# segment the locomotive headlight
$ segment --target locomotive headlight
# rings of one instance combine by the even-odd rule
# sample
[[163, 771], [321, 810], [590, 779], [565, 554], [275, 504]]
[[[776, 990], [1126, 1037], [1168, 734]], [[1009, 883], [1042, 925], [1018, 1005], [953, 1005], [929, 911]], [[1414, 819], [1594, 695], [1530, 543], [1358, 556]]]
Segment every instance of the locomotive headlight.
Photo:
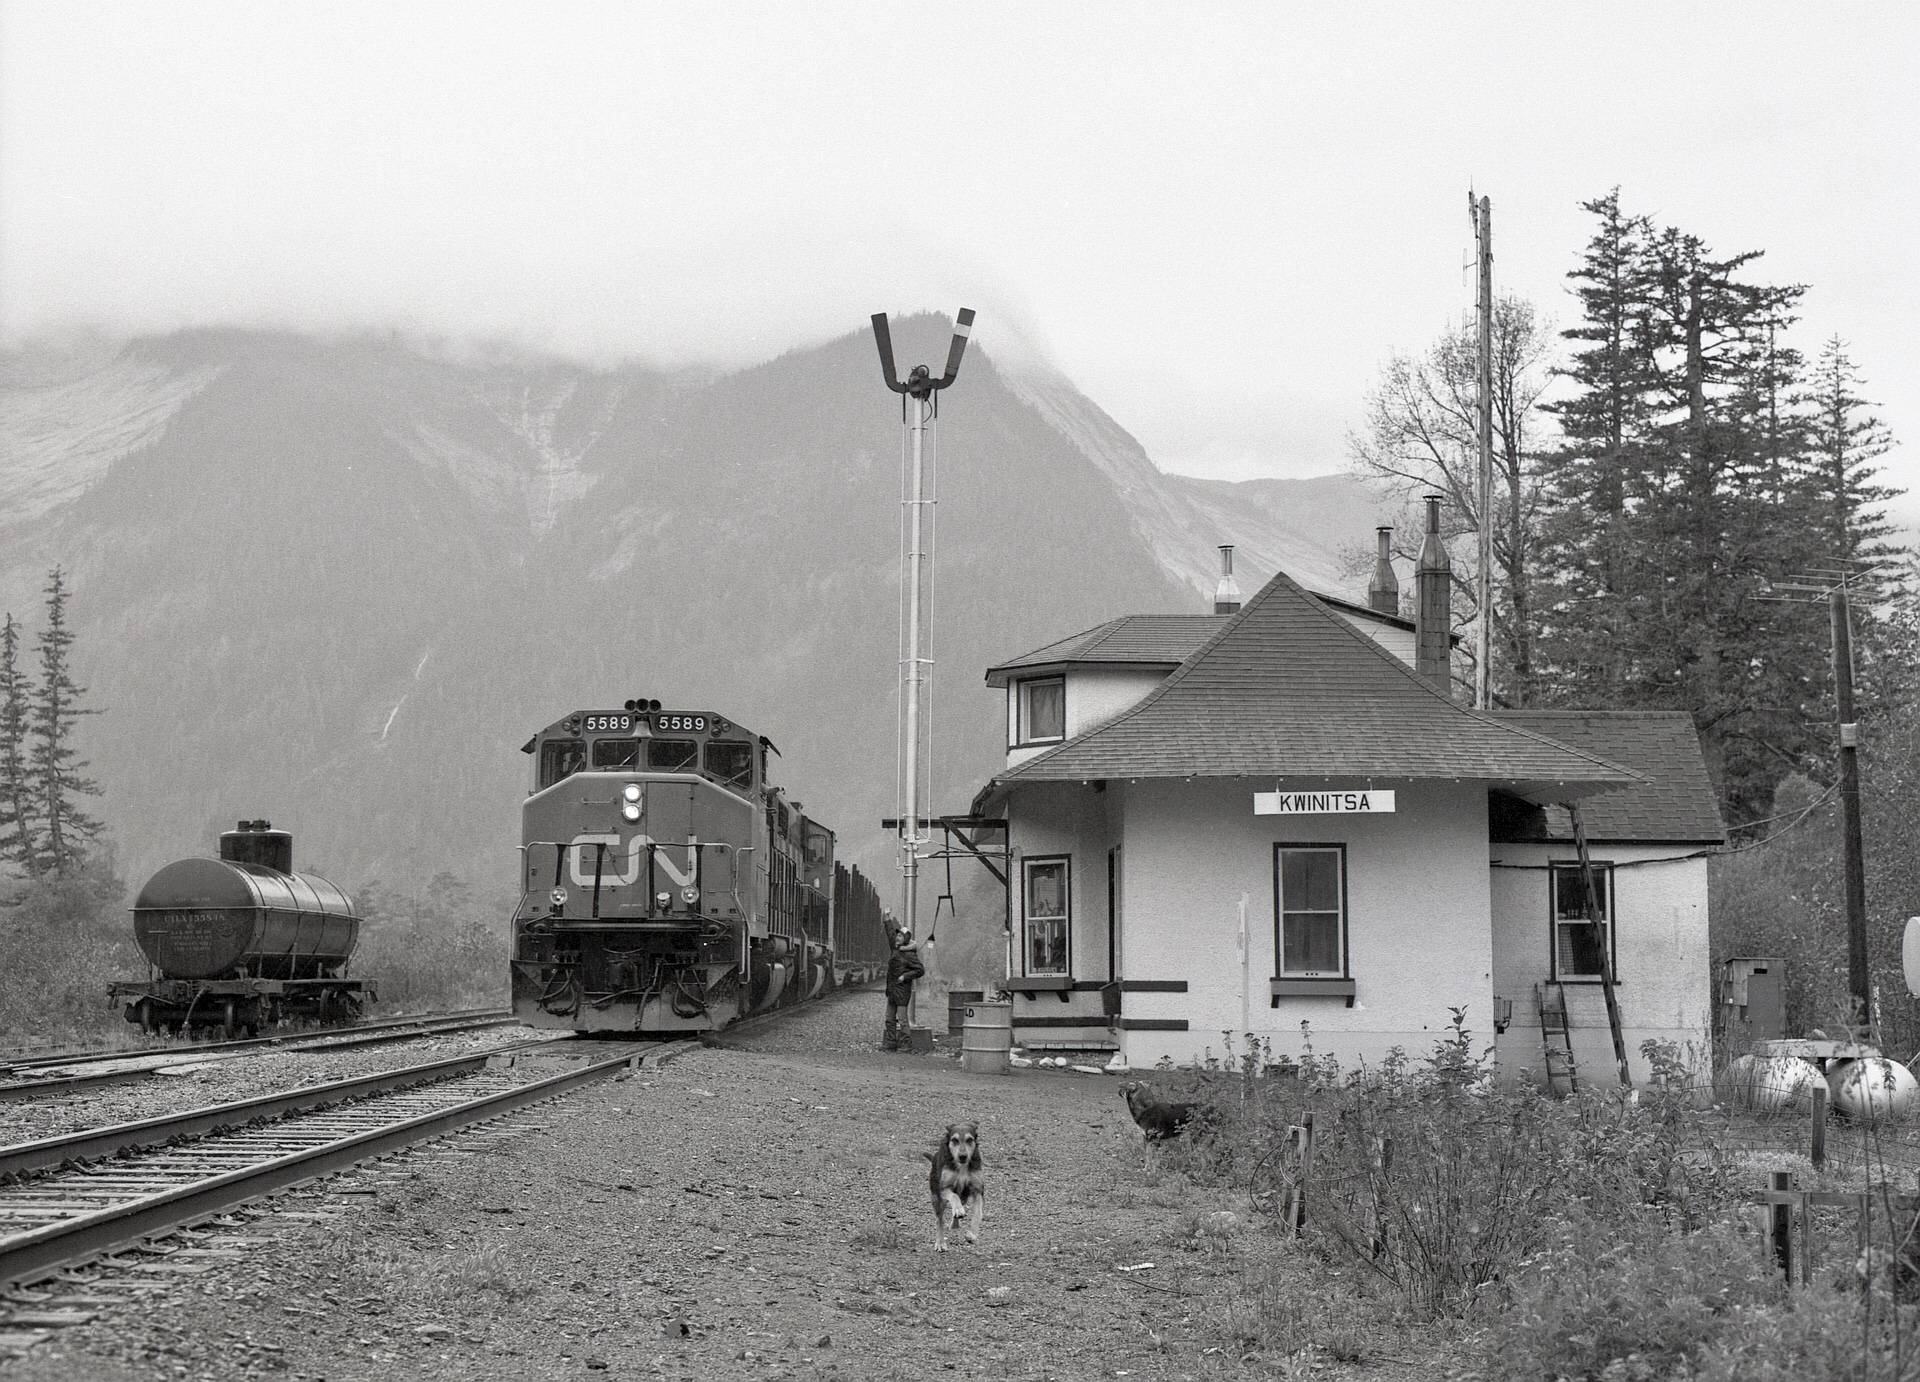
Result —
[[699, 890], [693, 887], [688, 887], [682, 890], [681, 896], [686, 905], [691, 907], [697, 904], [700, 898]]
[[553, 910], [558, 911], [564, 908], [568, 899], [567, 889], [555, 887], [550, 894], [550, 900]]
[[642, 812], [641, 808], [637, 803], [629, 801], [622, 804], [621, 812], [622, 816], [627, 822], [638, 822], [641, 818]]
[[642, 787], [636, 783], [630, 783], [625, 786], [622, 794], [625, 801], [636, 805], [642, 800]]

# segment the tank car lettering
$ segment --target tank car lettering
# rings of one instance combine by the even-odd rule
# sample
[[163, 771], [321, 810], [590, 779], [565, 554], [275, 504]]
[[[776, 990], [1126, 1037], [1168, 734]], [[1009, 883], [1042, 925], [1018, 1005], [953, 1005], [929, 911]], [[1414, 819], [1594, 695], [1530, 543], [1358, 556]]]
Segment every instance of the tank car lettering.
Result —
[[541, 745], [539, 784], [543, 790], [586, 768], [586, 744], [581, 739], [552, 739]]
[[647, 752], [647, 768], [656, 771], [691, 771], [698, 767], [699, 746], [696, 740], [653, 739], [648, 741]]

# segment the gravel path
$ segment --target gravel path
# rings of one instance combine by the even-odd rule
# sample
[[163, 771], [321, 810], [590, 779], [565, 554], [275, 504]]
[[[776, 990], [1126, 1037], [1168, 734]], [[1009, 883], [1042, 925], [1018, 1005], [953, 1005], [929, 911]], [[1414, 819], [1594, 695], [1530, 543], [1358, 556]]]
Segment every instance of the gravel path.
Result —
[[335, 1052], [263, 1048], [178, 1066], [137, 1081], [0, 1103], [6, 1126], [0, 1142], [12, 1143], [146, 1118], [448, 1058], [528, 1040], [560, 1036], [512, 1025], [345, 1049]]
[[[1288, 1375], [1286, 1361], [1241, 1341], [1272, 1310], [1334, 1308], [1343, 1286], [1321, 1268], [1312, 1282], [1268, 1230], [1246, 1228], [1244, 1206], [1210, 1201], [1179, 1176], [1149, 1170], [1113, 1079], [1027, 1070], [1005, 1077], [969, 1076], [948, 1060], [876, 1053], [882, 998], [862, 992], [814, 1006], [750, 1036], [521, 1114], [506, 1127], [379, 1164], [285, 1211], [233, 1231], [244, 1241], [225, 1257], [217, 1234], [197, 1262], [143, 1279], [139, 1305], [107, 1308], [93, 1323], [59, 1330], [9, 1371], [29, 1379], [408, 1379], [661, 1377], [688, 1378], [1228, 1378]], [[921, 1152], [957, 1120], [978, 1120], [992, 1188], [981, 1244], [934, 1253]], [[1366, 1378], [1400, 1375], [1375, 1363]]]

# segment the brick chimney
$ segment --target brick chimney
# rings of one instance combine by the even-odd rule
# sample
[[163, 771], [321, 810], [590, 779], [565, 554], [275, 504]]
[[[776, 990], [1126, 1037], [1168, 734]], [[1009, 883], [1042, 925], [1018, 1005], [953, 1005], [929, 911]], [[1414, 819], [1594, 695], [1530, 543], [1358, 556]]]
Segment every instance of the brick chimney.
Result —
[[1398, 580], [1391, 561], [1390, 546], [1393, 530], [1392, 526], [1381, 526], [1377, 528], [1378, 551], [1376, 565], [1368, 586], [1367, 597], [1368, 606], [1374, 611], [1397, 616], [1400, 612]]
[[1451, 575], [1449, 557], [1440, 533], [1440, 495], [1425, 495], [1427, 530], [1416, 568], [1416, 671], [1448, 695], [1452, 694], [1450, 670], [1451, 633], [1450, 622]]
[[1219, 549], [1222, 559], [1222, 573], [1216, 589], [1213, 612], [1217, 615], [1237, 613], [1242, 607], [1241, 593], [1233, 576], [1233, 545], [1221, 545]]

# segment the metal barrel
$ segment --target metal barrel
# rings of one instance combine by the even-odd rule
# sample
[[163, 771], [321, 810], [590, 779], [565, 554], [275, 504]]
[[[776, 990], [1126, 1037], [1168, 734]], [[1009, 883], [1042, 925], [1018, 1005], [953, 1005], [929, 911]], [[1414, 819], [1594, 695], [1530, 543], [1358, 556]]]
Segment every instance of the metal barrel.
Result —
[[1010, 1065], [1012, 1003], [976, 1002], [965, 1007], [961, 1058], [962, 1068], [975, 1073], [1007, 1073]]
[[984, 991], [955, 989], [948, 992], [948, 1034], [950, 1038], [959, 1039], [963, 1036], [966, 1010], [969, 1006], [980, 1003], [984, 998]]

